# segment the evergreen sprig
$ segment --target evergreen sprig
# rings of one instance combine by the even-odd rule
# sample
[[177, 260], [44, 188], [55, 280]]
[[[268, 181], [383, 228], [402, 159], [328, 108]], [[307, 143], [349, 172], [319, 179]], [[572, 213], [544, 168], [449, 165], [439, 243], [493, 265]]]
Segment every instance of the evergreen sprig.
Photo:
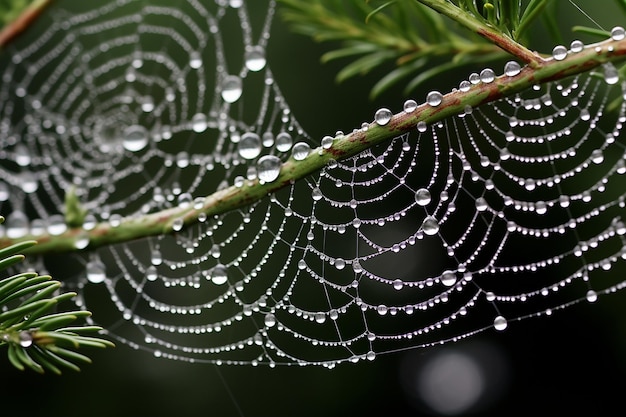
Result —
[[[61, 283], [48, 276], [41, 276], [34, 272], [23, 272], [0, 280], [0, 346], [8, 346], [8, 358], [12, 365], [21, 370], [31, 369], [39, 373], [47, 371], [60, 375], [63, 369], [80, 370], [79, 364], [90, 363], [90, 358], [75, 350], [84, 347], [93, 347], [102, 348], [115, 346], [109, 341], [93, 335], [103, 329], [97, 326], [70, 326], [77, 320], [91, 316], [89, 311], [80, 310], [54, 313], [54, 308], [60, 303], [76, 296], [73, 292], [59, 294]], [[36, 244], [36, 241], [25, 241], [0, 250], [0, 271], [16, 265], [25, 258], [19, 253]], [[0, 216], [0, 223], [5, 220]]]
[[338, 41], [340, 47], [321, 56], [323, 62], [345, 59], [352, 59], [336, 76], [336, 81], [341, 82], [358, 75], [364, 75], [379, 67], [392, 64], [396, 67], [385, 75], [372, 87], [370, 96], [374, 98], [402, 80], [406, 83], [405, 93], [409, 93], [434, 76], [468, 63], [482, 63], [504, 58], [507, 54], [495, 45], [470, 32], [459, 33], [454, 25], [440, 14], [414, 0], [401, 0], [381, 2], [330, 0], [279, 0], [282, 4], [282, 16], [291, 26], [294, 31], [311, 37], [317, 41]]

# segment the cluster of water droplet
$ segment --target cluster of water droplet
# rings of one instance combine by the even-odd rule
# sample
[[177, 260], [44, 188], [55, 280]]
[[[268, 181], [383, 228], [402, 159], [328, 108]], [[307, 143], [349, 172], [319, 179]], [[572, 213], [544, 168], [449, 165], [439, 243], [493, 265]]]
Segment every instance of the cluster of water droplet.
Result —
[[[15, 239], [30, 233], [64, 234], [69, 226], [60, 214], [65, 196], [71, 186], [88, 212], [82, 227], [86, 233], [104, 219], [113, 230], [129, 218], [174, 206], [199, 212], [197, 226], [186, 228], [184, 217], [173, 220], [170, 234], [87, 254], [84, 260], [84, 279], [78, 285], [80, 306], [90, 307], [89, 288], [106, 290], [121, 319], [116, 324], [121, 343], [152, 349], [156, 357], [217, 363], [320, 364], [330, 367], [344, 361], [373, 360], [379, 352], [457, 340], [487, 327], [502, 331], [519, 317], [548, 314], [566, 304], [564, 287], [591, 303], [603, 294], [623, 289], [622, 281], [596, 288], [594, 277], [626, 259], [623, 213], [626, 199], [618, 183], [626, 168], [620, 133], [626, 117], [623, 107], [612, 118], [606, 108], [611, 93], [605, 87], [619, 84], [619, 72], [611, 63], [603, 66], [605, 83], [585, 76], [539, 87], [433, 124], [417, 123], [415, 130], [344, 161], [329, 160], [323, 170], [267, 198], [224, 214], [211, 216], [201, 213], [208, 202], [203, 197], [219, 189], [280, 181], [282, 163], [324, 154], [346, 136], [341, 131], [322, 137], [315, 153], [274, 82], [265, 54], [275, 4], [269, 1], [264, 27], [255, 29], [242, 0], [220, 0], [208, 5], [183, 0], [183, 7], [155, 6], [129, 11], [130, 0], [123, 0], [62, 21], [53, 20], [45, 33], [61, 33], [60, 37], [42, 37], [2, 62], [4, 84], [0, 86], [3, 157], [8, 161], [6, 180], [0, 181], [0, 203], [11, 211], [4, 234]], [[421, 101], [406, 100], [401, 108], [405, 115], [448, 104], [446, 95], [432, 90]], [[458, 84], [460, 93], [501, 79], [488, 67]], [[578, 40], [568, 47], [556, 46], [551, 59], [562, 60], [587, 48]], [[240, 31], [241, 45], [225, 53], [221, 34], [228, 30]], [[394, 125], [394, 112], [383, 107], [374, 113], [375, 125]], [[523, 70], [517, 61], [505, 63], [501, 78], [518, 76]], [[254, 101], [258, 106], [257, 121], [248, 123], [245, 110]], [[83, 249], [90, 243], [85, 233], [76, 233], [75, 246]], [[80, 49], [97, 32], [100, 47]], [[149, 47], [156, 39], [168, 40], [158, 54]], [[624, 39], [624, 29], [613, 28], [612, 40]], [[51, 210], [40, 197], [47, 194], [55, 207]], [[116, 35], [126, 25], [132, 26], [128, 36]], [[10, 102], [17, 101], [27, 114], [21, 115]], [[191, 32], [165, 23], [171, 18]], [[47, 220], [29, 220], [33, 211]], [[150, 24], [153, 19], [165, 21], [162, 27]], [[529, 274], [542, 274], [535, 280], [526, 279]], [[34, 73], [50, 74], [42, 81]], [[108, 32], [113, 40], [101, 43]]]

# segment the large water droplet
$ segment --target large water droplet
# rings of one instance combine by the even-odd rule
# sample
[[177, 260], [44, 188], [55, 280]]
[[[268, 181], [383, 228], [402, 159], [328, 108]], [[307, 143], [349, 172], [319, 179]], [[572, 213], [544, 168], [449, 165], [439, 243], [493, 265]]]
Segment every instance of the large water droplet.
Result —
[[255, 46], [253, 47], [249, 47], [246, 52], [244, 58], [246, 67], [251, 71], [259, 71], [263, 69], [266, 64], [265, 49], [261, 46]]
[[6, 224], [6, 233], [7, 237], [12, 238], [18, 238], [24, 236], [29, 233], [29, 222], [27, 217], [23, 211], [17, 210], [9, 215]]
[[407, 100], [406, 100], [403, 106], [403, 108], [404, 112], [409, 113], [410, 113], [416, 110], [418, 106], [416, 101], [411, 99]]
[[494, 328], [499, 331], [502, 331], [506, 329], [508, 325], [507, 320], [502, 316], [497, 316], [494, 320]]
[[242, 135], [240, 140], [238, 144], [238, 152], [241, 157], [245, 159], [253, 159], [257, 157], [260, 153], [262, 148], [261, 140], [258, 134], [251, 132], [247, 132]]
[[276, 149], [281, 152], [286, 152], [290, 150], [292, 146], [293, 142], [292, 138], [290, 134], [286, 132], [281, 132], [276, 136], [275, 143]]
[[157, 270], [155, 266], [152, 265], [148, 267], [145, 272], [146, 276], [146, 279], [149, 281], [156, 281], [158, 277], [158, 275]]
[[151, 261], [152, 265], [158, 266], [158, 265], [162, 264], [163, 260], [161, 253], [159, 250], [155, 249], [156, 250], [152, 250], [151, 255]]
[[272, 327], [276, 325], [277, 321], [275, 315], [271, 313], [267, 313], [269, 314], [266, 314], [264, 319], [264, 323], [266, 327]]
[[67, 226], [63, 215], [53, 215], [49, 217], [47, 230], [50, 235], [57, 236], [63, 234], [67, 230]]
[[33, 337], [30, 331], [21, 331], [19, 334], [19, 343], [21, 347], [26, 348], [30, 347], [33, 343]]
[[584, 48], [584, 44], [582, 41], [578, 40], [575, 40], [571, 42], [570, 47], [571, 51], [575, 53], [581, 52]]
[[298, 142], [293, 146], [292, 151], [292, 156], [295, 160], [300, 161], [306, 159], [310, 152], [310, 147], [307, 143], [303, 142]]
[[386, 125], [391, 119], [393, 115], [391, 111], [389, 109], [385, 108], [379, 108], [375, 113], [375, 114], [374, 118], [376, 123], [382, 126], [382, 125]]
[[211, 281], [216, 285], [221, 285], [225, 284], [228, 280], [228, 272], [226, 266], [225, 266], [221, 264], [218, 264], [212, 269], [211, 274]]
[[237, 101], [240, 97], [242, 93], [242, 82], [239, 76], [229, 75], [223, 80], [222, 84], [222, 88], [221, 95], [224, 101], [228, 103], [233, 103]]
[[192, 117], [191, 122], [192, 126], [192, 130], [197, 133], [201, 133], [205, 131], [207, 129], [208, 125], [207, 118], [205, 114], [201, 113], [197, 113]]
[[604, 75], [605, 82], [610, 85], [612, 85], [616, 84], [619, 80], [619, 73], [616, 67], [611, 63], [607, 63], [603, 65]]
[[425, 235], [434, 235], [438, 233], [439, 229], [439, 224], [437, 220], [437, 219], [432, 216], [427, 216], [424, 220], [422, 224], [422, 229]]
[[597, 301], [598, 296], [596, 292], [593, 290], [588, 290], [586, 294], [586, 297], [587, 301], [592, 303], [596, 301]]
[[457, 280], [456, 273], [452, 271], [447, 270], [442, 273], [440, 280], [442, 284], [449, 287], [455, 284]]
[[266, 182], [271, 182], [277, 179], [280, 173], [280, 169], [282, 164], [281, 160], [277, 157], [272, 155], [267, 155], [262, 157], [258, 160], [257, 167], [257, 175], [260, 181]]
[[481, 212], [487, 210], [488, 206], [488, 204], [484, 197], [480, 197], [475, 200], [475, 206], [477, 210], [477, 211]]
[[431, 203], [431, 195], [428, 189], [424, 188], [420, 188], [422, 189], [417, 190], [415, 194], [415, 199], [417, 204], [421, 206], [425, 206]]
[[0, 181], [0, 201], [6, 201], [9, 199], [10, 195], [9, 186], [4, 182]]
[[519, 63], [515, 61], [509, 61], [505, 64], [504, 69], [504, 74], [510, 77], [518, 75], [521, 71], [521, 67]]
[[611, 37], [612, 39], [617, 41], [622, 40], [626, 36], [626, 32], [624, 28], [622, 27], [616, 26], [618, 27], [614, 27], [611, 31]]
[[148, 143], [148, 132], [146, 128], [142, 126], [138, 125], [133, 125], [125, 128], [123, 132], [123, 139], [122, 144], [125, 149], [132, 152], [136, 152], [142, 150]]
[[20, 179], [19, 183], [21, 188], [24, 192], [28, 194], [33, 193], [38, 190], [38, 181], [34, 173], [28, 171], [19, 174]]
[[194, 51], [190, 53], [190, 57], [189, 64], [192, 69], [197, 69], [201, 68], [202, 64], [202, 59], [200, 53], [196, 51]]
[[427, 94], [427, 97], [426, 102], [431, 106], [435, 107], [440, 105], [442, 101], [443, 97], [443, 96], [440, 92], [436, 91], [432, 91]]
[[105, 264], [98, 260], [94, 260], [87, 263], [86, 268], [86, 272], [88, 281], [92, 283], [100, 283], [106, 279]]
[[558, 61], [565, 59], [567, 57], [568, 51], [566, 47], [561, 45], [559, 45], [554, 47], [552, 54], [553, 58]]
[[495, 73], [492, 69], [488, 68], [481, 70], [480, 76], [480, 80], [484, 83], [490, 83], [494, 81], [495, 79]]

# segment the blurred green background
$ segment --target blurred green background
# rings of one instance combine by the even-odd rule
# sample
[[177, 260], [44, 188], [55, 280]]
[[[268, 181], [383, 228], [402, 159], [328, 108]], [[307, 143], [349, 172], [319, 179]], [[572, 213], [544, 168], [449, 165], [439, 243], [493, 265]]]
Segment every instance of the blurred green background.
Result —
[[[2, 409], [0, 416], [240, 416], [414, 416], [435, 414], [418, 398], [416, 384], [425, 364], [443, 353], [456, 352], [474, 358], [481, 367], [488, 393], [481, 404], [467, 414], [487, 416], [623, 415], [622, 394], [626, 388], [626, 345], [625, 294], [617, 293], [594, 305], [581, 304], [555, 314], [551, 317], [514, 323], [503, 334], [489, 331], [455, 345], [379, 356], [374, 362], [338, 366], [334, 369], [291, 367], [232, 367], [182, 363], [159, 359], [121, 345], [112, 350], [90, 352], [95, 362], [80, 373], [67, 373], [61, 377], [16, 371], [6, 360], [0, 360]], [[298, 120], [314, 138], [340, 130], [348, 131], [371, 119], [375, 109], [384, 105], [398, 112], [405, 98], [399, 88], [385, 93], [375, 103], [368, 100], [369, 89], [382, 73], [350, 80], [338, 86], [333, 80], [342, 63], [320, 65], [319, 58], [331, 45], [319, 45], [305, 37], [292, 34], [280, 19], [276, 18], [269, 46], [269, 62], [279, 85]], [[575, 2], [608, 29], [616, 24], [615, 16], [624, 21], [611, 1], [582, 0]], [[432, 88], [448, 92], [471, 72], [481, 68], [462, 68], [457, 74], [442, 74], [411, 96], [419, 100]], [[568, 31], [573, 24], [592, 25], [576, 8], [563, 2], [562, 13], [558, 16], [565, 42], [578, 37]], [[534, 32], [533, 47], [544, 52], [550, 52], [552, 43], [546, 33], [538, 29]]]

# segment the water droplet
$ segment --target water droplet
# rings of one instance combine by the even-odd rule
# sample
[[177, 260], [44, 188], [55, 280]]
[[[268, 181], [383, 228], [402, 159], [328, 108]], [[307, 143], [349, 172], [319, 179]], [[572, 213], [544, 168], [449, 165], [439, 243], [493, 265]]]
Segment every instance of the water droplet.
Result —
[[191, 122], [192, 126], [192, 130], [197, 133], [201, 133], [205, 131], [206, 130], [208, 126], [207, 119], [206, 115], [202, 113], [197, 113], [192, 117]]
[[318, 312], [317, 314], [316, 312], [314, 318], [316, 323], [321, 324], [325, 322], [326, 320], [326, 314], [322, 312]]
[[607, 63], [603, 65], [604, 75], [605, 82], [610, 85], [612, 85], [616, 84], [619, 80], [619, 73], [616, 67], [611, 63]]
[[269, 328], [275, 326], [277, 322], [275, 315], [271, 313], [269, 313], [265, 315], [264, 322], [265, 326]]
[[189, 165], [190, 161], [188, 152], [183, 151], [179, 152], [176, 156], [176, 165], [180, 168], [185, 168]]
[[0, 181], [0, 201], [6, 201], [9, 199], [10, 195], [9, 186], [4, 182]]
[[267, 182], [265, 183], [271, 182], [277, 179], [280, 173], [280, 169], [282, 164], [281, 160], [277, 157], [272, 155], [267, 155], [262, 157], [258, 160], [257, 167], [257, 175], [260, 181]]
[[146, 275], [146, 279], [149, 281], [155, 281], [158, 277], [157, 270], [155, 266], [152, 265], [147, 268], [145, 273]]
[[261, 46], [248, 47], [244, 57], [246, 67], [251, 71], [255, 71], [254, 72], [262, 70], [266, 64], [265, 49]]
[[19, 343], [21, 347], [26, 348], [30, 347], [33, 343], [33, 339], [32, 334], [28, 331], [21, 331], [19, 334]]
[[328, 149], [333, 146], [332, 145], [334, 140], [331, 136], [326, 135], [328, 136], [324, 136], [321, 141], [321, 145], [323, 149]]
[[172, 225], [172, 230], [176, 232], [181, 230], [183, 228], [184, 224], [184, 220], [181, 218], [177, 218], [173, 220]]
[[148, 143], [148, 133], [147, 129], [142, 126], [138, 125], [133, 125], [125, 128], [123, 132], [123, 139], [122, 144], [125, 149], [132, 152], [136, 152], [142, 150]]
[[475, 206], [477, 210], [477, 211], [481, 212], [487, 210], [488, 206], [488, 204], [484, 197], [480, 197], [475, 200]]
[[274, 145], [274, 137], [273, 133], [268, 131], [268, 132], [263, 133], [262, 138], [262, 145], [265, 147], [270, 147]]
[[318, 187], [314, 187], [311, 191], [312, 199], [315, 201], [319, 201], [321, 198], [322, 200], [323, 195], [321, 191]]
[[151, 252], [151, 264], [157, 266], [162, 264], [163, 260], [162, 256], [159, 250], [156, 249]]
[[430, 204], [431, 200], [431, 195], [428, 189], [424, 188], [423, 188], [416, 190], [415, 196], [415, 200], [418, 205], [423, 206]]
[[409, 113], [410, 113], [416, 110], [418, 106], [416, 101], [411, 99], [407, 100], [406, 100], [403, 107], [404, 112]]
[[447, 270], [442, 273], [440, 280], [442, 284], [449, 287], [455, 284], [457, 280], [456, 274], [452, 271]]
[[601, 164], [604, 160], [604, 155], [602, 150], [600, 149], [596, 149], [592, 152], [591, 157], [591, 159], [593, 163], [597, 164]]
[[29, 222], [27, 217], [24, 212], [18, 210], [11, 213], [8, 217], [6, 225], [6, 233], [7, 237], [12, 238], [18, 238], [24, 236], [29, 233]]
[[196, 51], [194, 51], [190, 53], [190, 57], [189, 64], [192, 69], [198, 69], [202, 67], [202, 59], [200, 53]]
[[463, 92], [467, 92], [471, 88], [471, 84], [469, 81], [465, 80], [459, 84], [459, 90]]
[[385, 305], [380, 304], [376, 309], [377, 313], [380, 315], [386, 315], [388, 312], [388, 307]]
[[418, 132], [422, 133], [426, 132], [427, 128], [427, 124], [423, 121], [419, 121], [421, 122], [418, 122], [416, 127], [417, 127]]
[[25, 193], [30, 194], [35, 192], [38, 188], [38, 181], [34, 173], [26, 171], [18, 175], [20, 178], [19, 183], [21, 188]]
[[476, 85], [480, 83], [480, 75], [476, 73], [471, 73], [469, 77], [468, 76], [469, 81], [472, 85]]
[[256, 158], [260, 154], [261, 150], [261, 140], [258, 134], [251, 132], [247, 132], [242, 135], [240, 140], [238, 144], [238, 152], [241, 157], [248, 160]]
[[335, 258], [335, 267], [339, 270], [340, 270], [344, 269], [346, 264], [345, 260], [341, 258], [337, 258], [336, 260]]
[[242, 83], [241, 79], [237, 76], [229, 75], [222, 82], [222, 86], [221, 95], [224, 101], [228, 103], [233, 103], [237, 101], [240, 97], [242, 93]]
[[394, 289], [399, 291], [400, 290], [404, 287], [404, 283], [403, 281], [399, 279], [395, 279], [393, 282], [393, 287]]
[[47, 230], [50, 235], [57, 236], [63, 234], [67, 230], [67, 226], [63, 215], [52, 215], [48, 220], [48, 225]]
[[618, 27], [614, 27], [611, 31], [611, 37], [612, 39], [617, 41], [622, 40], [626, 36], [626, 32], [624, 28], [622, 27], [616, 26]]
[[83, 231], [78, 234], [74, 242], [74, 247], [79, 250], [85, 249], [89, 244], [90, 242], [89, 235], [85, 232]]
[[422, 229], [425, 235], [434, 235], [438, 233], [439, 229], [439, 225], [437, 219], [432, 216], [427, 216], [424, 220], [422, 224]]
[[584, 48], [584, 44], [582, 41], [578, 40], [575, 40], [571, 42], [570, 47], [571, 51], [575, 53], [581, 52]]
[[88, 262], [86, 266], [86, 272], [88, 281], [92, 283], [102, 283], [106, 279], [105, 264], [98, 260], [93, 260]]
[[521, 67], [519, 63], [515, 61], [509, 61], [505, 64], [504, 68], [504, 72], [506, 76], [512, 77], [518, 75], [521, 71]]
[[16, 145], [14, 152], [15, 157], [15, 161], [18, 165], [23, 167], [27, 166], [31, 163], [31, 159], [30, 154], [28, 149], [25, 145], [20, 143]]
[[307, 143], [303, 142], [298, 142], [293, 146], [292, 151], [292, 155], [295, 160], [300, 161], [306, 159], [310, 152], [310, 147]]
[[497, 316], [494, 320], [494, 328], [499, 331], [502, 331], [506, 329], [508, 325], [507, 320], [502, 316]]
[[495, 73], [492, 69], [488, 68], [481, 70], [480, 76], [480, 80], [484, 83], [490, 83], [494, 81], [495, 79]]
[[552, 55], [555, 60], [559, 61], [564, 60], [567, 56], [568, 52], [567, 48], [561, 45], [557, 45], [559, 46], [555, 46], [552, 52]]
[[593, 290], [588, 290], [586, 294], [586, 298], [588, 302], [592, 303], [596, 301], [597, 301], [598, 296], [596, 292]]
[[436, 91], [432, 91], [427, 94], [426, 102], [431, 106], [435, 107], [440, 105], [442, 101], [443, 97], [443, 96], [440, 92]]
[[290, 134], [286, 132], [280, 132], [276, 137], [276, 149], [281, 152], [286, 152], [290, 150], [292, 146], [293, 142], [292, 138]]
[[225, 284], [228, 280], [228, 272], [226, 266], [225, 266], [221, 264], [218, 264], [212, 269], [211, 274], [211, 281], [216, 285], [221, 285]]
[[376, 123], [382, 126], [382, 125], [386, 125], [391, 119], [393, 115], [391, 111], [389, 109], [385, 108], [379, 108], [375, 113], [374, 119]]

